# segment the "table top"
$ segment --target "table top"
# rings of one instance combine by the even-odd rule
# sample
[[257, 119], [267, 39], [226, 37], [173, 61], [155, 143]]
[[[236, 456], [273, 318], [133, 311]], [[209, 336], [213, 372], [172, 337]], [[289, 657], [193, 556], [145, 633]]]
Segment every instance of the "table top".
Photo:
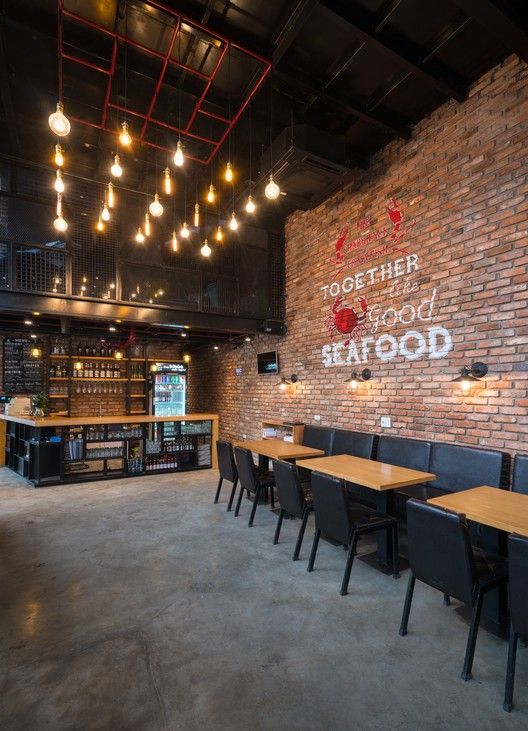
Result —
[[324, 454], [323, 450], [311, 448], [306, 446], [272, 438], [272, 439], [249, 440], [238, 442], [234, 445], [246, 448], [258, 454], [274, 459], [281, 459], [286, 460], [313, 457], [317, 457]]
[[528, 495], [488, 486], [481, 486], [430, 499], [428, 502], [465, 515], [467, 519], [501, 530], [512, 532], [528, 537]]
[[326, 457], [297, 461], [298, 466], [323, 473], [340, 479], [376, 490], [381, 491], [419, 484], [433, 480], [437, 477], [433, 474], [367, 459], [348, 455], [337, 455]]

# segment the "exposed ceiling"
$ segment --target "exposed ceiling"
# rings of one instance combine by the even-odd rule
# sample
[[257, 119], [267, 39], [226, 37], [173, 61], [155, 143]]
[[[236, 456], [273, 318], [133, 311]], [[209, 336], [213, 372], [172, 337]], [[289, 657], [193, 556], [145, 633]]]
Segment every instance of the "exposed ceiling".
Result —
[[[236, 191], [245, 189], [251, 173], [253, 181], [268, 170], [260, 169], [260, 158], [270, 141], [271, 103], [273, 107], [273, 138], [290, 125], [304, 122], [347, 139], [352, 178], [357, 164], [368, 164], [368, 158], [395, 137], [410, 138], [415, 123], [450, 98], [463, 103], [472, 81], [513, 51], [528, 61], [528, 7], [523, 0], [278, 0], [185, 0], [150, 3], [137, 0], [65, 0], [64, 23], [57, 25], [57, 0], [3, 0], [0, 39], [0, 66], [9, 72], [0, 76], [0, 152], [48, 164], [53, 141], [46, 121], [58, 98], [57, 31], [62, 28], [64, 53], [84, 60], [84, 66], [63, 58], [65, 110], [97, 125], [105, 114], [105, 125], [116, 130], [124, 115], [117, 107], [133, 107], [143, 117], [127, 116], [134, 137], [173, 150], [178, 135], [168, 128], [147, 122], [151, 114], [162, 122], [220, 142], [214, 145], [187, 136], [185, 149], [196, 158], [213, 160], [215, 176], [230, 155], [237, 170]], [[66, 143], [70, 172], [103, 182], [107, 176], [110, 154], [117, 149], [116, 134], [76, 123]], [[149, 191], [153, 178], [167, 163], [168, 153], [137, 141], [127, 161], [126, 186]], [[187, 174], [190, 187], [208, 185], [211, 172], [208, 165], [196, 164]], [[229, 124], [215, 117], [232, 120], [242, 110], [231, 134], [221, 143]], [[106, 29], [105, 33], [76, 20], [72, 12]], [[111, 70], [115, 56], [115, 71], [109, 86], [108, 75], [85, 64]], [[113, 32], [132, 39], [136, 45], [114, 42]], [[256, 86], [255, 98], [244, 112], [243, 104]], [[265, 81], [267, 66], [263, 58], [273, 63], [272, 75]]]

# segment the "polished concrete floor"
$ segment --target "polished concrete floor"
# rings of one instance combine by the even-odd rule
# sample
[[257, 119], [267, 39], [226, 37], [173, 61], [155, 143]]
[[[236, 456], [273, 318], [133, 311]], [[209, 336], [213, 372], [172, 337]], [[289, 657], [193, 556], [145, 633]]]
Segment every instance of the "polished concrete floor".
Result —
[[5, 469], [0, 470], [1, 579], [0, 584], [0, 727], [3, 731], [159, 729], [242, 730], [322, 729], [485, 730], [528, 728], [528, 649], [519, 649], [515, 710], [507, 715], [501, 709], [507, 644], [484, 631], [479, 635], [472, 682], [465, 683], [459, 678], [468, 626], [454, 607], [444, 608], [440, 594], [418, 584], [407, 638], [397, 633], [406, 584], [405, 574], [398, 582], [359, 561], [355, 563], [348, 597], [337, 594], [345, 559], [343, 550], [322, 542], [313, 575], [305, 572], [311, 529], [299, 562], [290, 561], [298, 523], [285, 522], [280, 545], [270, 545], [276, 518], [266, 507], [259, 507], [254, 528], [247, 528], [248, 502], [237, 520], [225, 512], [226, 501], [213, 505], [215, 474], [209, 471], [32, 490]]

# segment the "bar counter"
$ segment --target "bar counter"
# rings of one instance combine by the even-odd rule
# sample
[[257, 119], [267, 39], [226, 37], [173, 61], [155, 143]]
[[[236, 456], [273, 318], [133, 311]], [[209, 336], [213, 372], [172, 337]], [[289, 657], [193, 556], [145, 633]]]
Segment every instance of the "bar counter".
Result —
[[14, 415], [0, 415], [0, 434], [5, 434], [5, 465], [19, 474], [37, 487], [46, 485], [203, 469], [217, 466], [215, 445], [218, 438], [218, 415], [205, 413], [195, 413], [178, 416], [132, 415], [91, 417], [30, 417]]

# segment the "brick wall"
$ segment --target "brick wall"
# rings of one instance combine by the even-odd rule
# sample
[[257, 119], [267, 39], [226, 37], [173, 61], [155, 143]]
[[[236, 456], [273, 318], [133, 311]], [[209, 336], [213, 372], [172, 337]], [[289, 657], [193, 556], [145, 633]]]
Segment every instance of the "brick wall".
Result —
[[[465, 104], [447, 103], [415, 127], [412, 141], [394, 141], [374, 158], [368, 171], [358, 172], [355, 181], [316, 209], [292, 214], [286, 223], [286, 316], [288, 333], [282, 338], [263, 336], [238, 348], [203, 349], [193, 354], [194, 382], [200, 385], [194, 408], [219, 412], [221, 434], [228, 438], [259, 435], [261, 418], [282, 417], [314, 423], [314, 415], [320, 415], [322, 424], [380, 432], [380, 415], [392, 417], [392, 427], [383, 432], [524, 452], [528, 451], [527, 353], [528, 349], [527, 235], [528, 187], [528, 67], [513, 56], [476, 82]], [[360, 312], [359, 293], [368, 300], [367, 326], [372, 330], [372, 318], [392, 307], [399, 312], [403, 306], [429, 300], [436, 287], [432, 321], [409, 321], [413, 310], [404, 309], [405, 324], [394, 324], [391, 312], [373, 337], [389, 334], [397, 340], [410, 329], [426, 335], [430, 326], [447, 328], [454, 346], [445, 358], [432, 359], [425, 354], [411, 361], [399, 353], [389, 361], [377, 356], [370, 344], [367, 363], [323, 366], [322, 346], [345, 341], [340, 334], [330, 340], [324, 324], [334, 298], [323, 299], [321, 287], [405, 255], [389, 252], [369, 259], [371, 250], [393, 240], [389, 237], [358, 250], [366, 256], [336, 277], [334, 242], [345, 225], [350, 226], [349, 239], [390, 226], [386, 202], [395, 197], [404, 214], [403, 227], [417, 223], [397, 245], [418, 256], [419, 269], [397, 280], [412, 290], [405, 292], [393, 287], [395, 279], [376, 281], [345, 295], [345, 303]], [[278, 377], [256, 375], [256, 352], [278, 348], [282, 375], [298, 374], [300, 381], [283, 393], [274, 386]], [[463, 365], [479, 359], [489, 365], [489, 375], [466, 397], [452, 381]], [[368, 366], [374, 376], [354, 393], [343, 382], [353, 369]], [[386, 339], [379, 352], [386, 357], [392, 341]], [[346, 359], [350, 351], [337, 345], [337, 356]], [[362, 231], [356, 224], [370, 218], [370, 227]], [[411, 340], [406, 343], [412, 352], [421, 343]], [[235, 367], [242, 367], [242, 376], [235, 375]], [[427, 317], [429, 303], [420, 310]]]

